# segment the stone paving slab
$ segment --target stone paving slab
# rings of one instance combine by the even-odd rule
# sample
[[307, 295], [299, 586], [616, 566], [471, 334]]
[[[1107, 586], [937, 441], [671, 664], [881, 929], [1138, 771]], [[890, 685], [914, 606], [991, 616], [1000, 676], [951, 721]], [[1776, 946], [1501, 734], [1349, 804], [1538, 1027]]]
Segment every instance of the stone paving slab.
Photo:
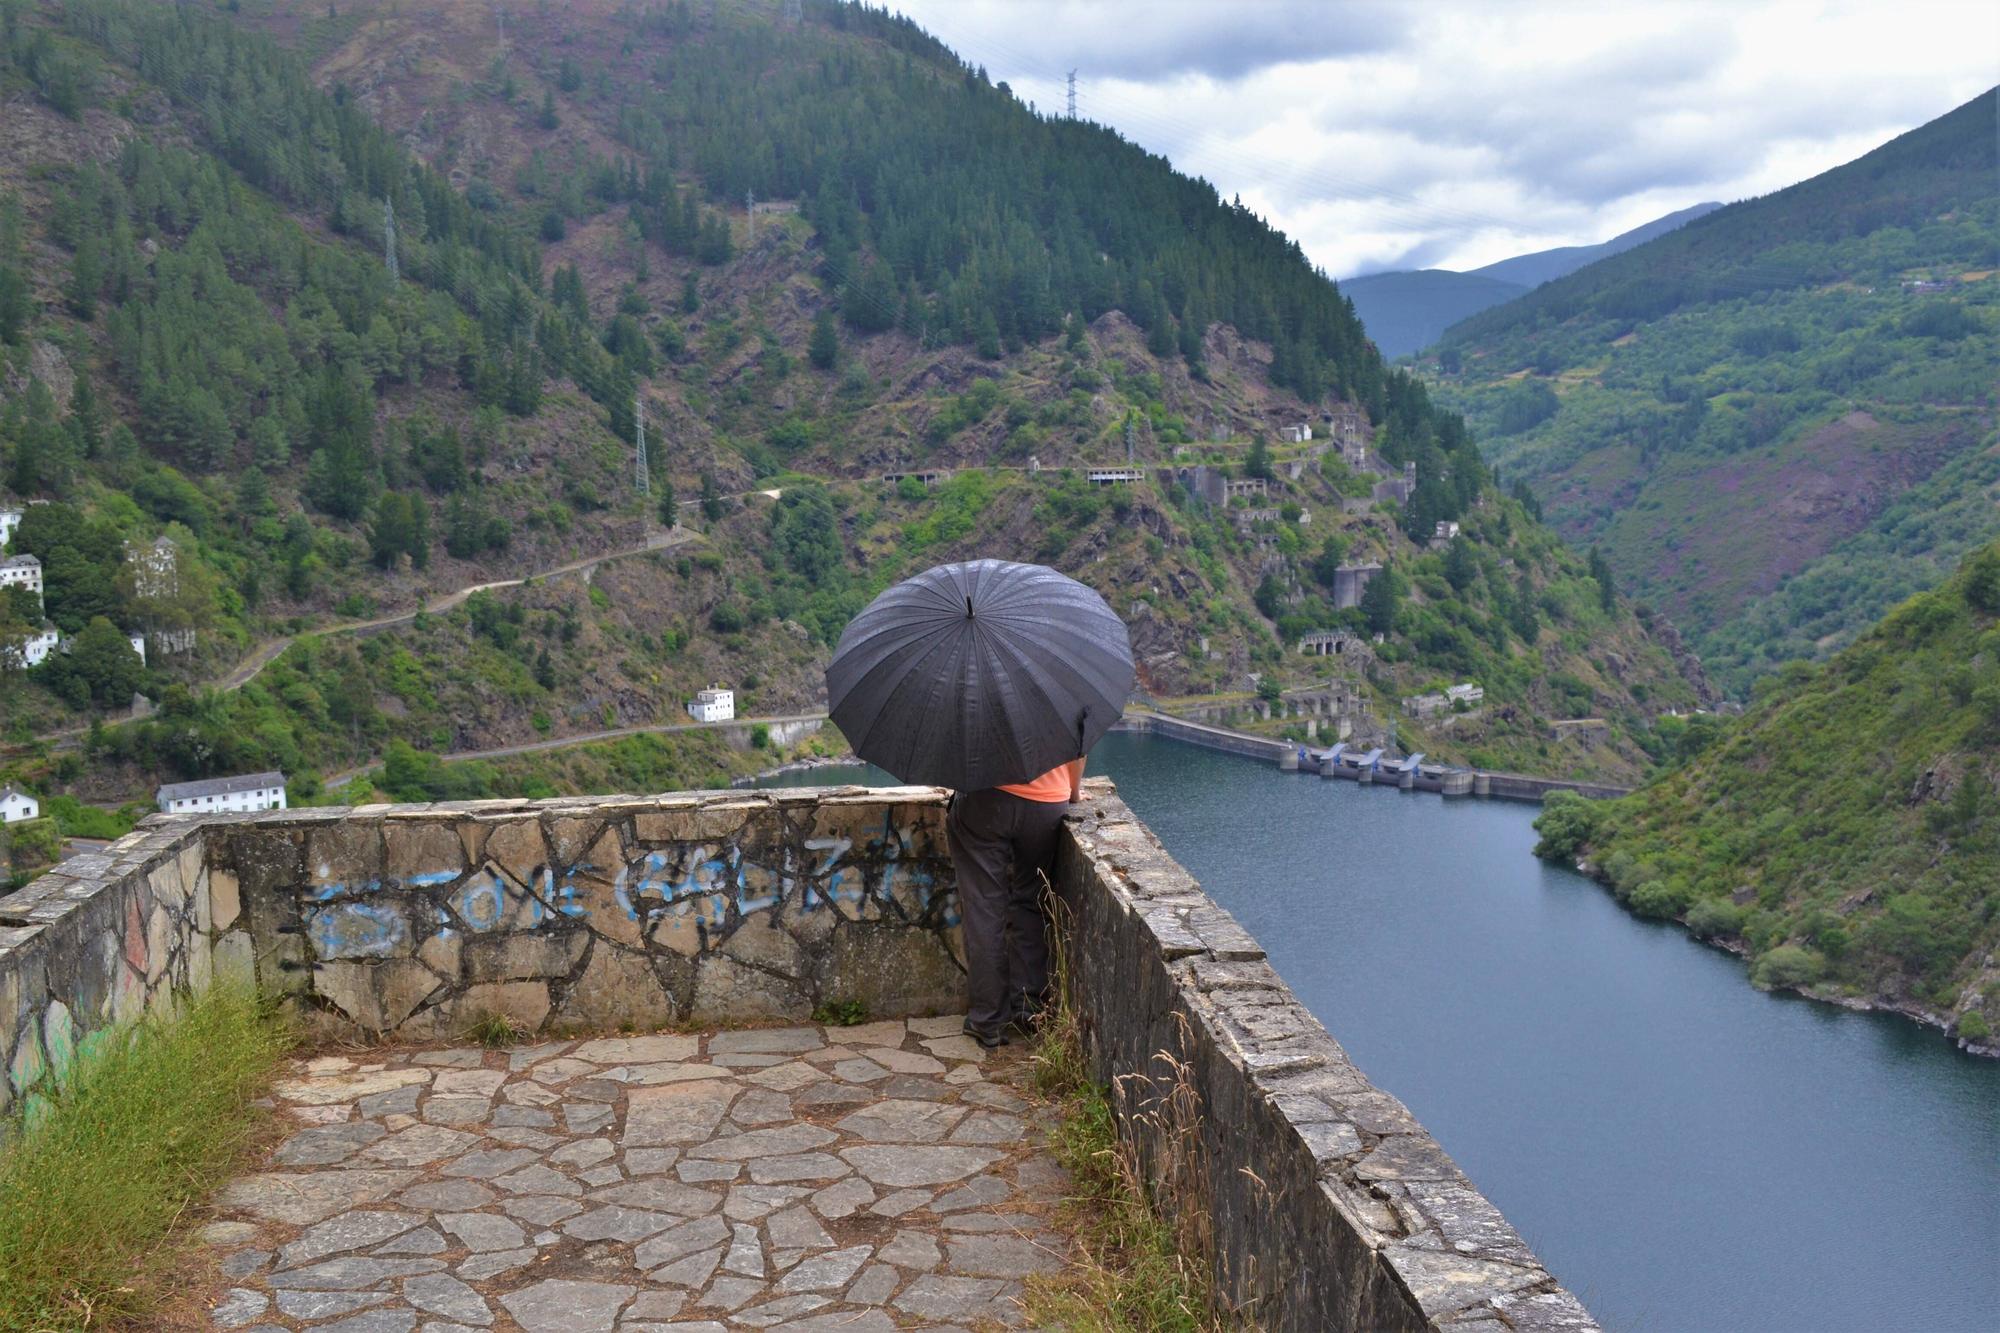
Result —
[[623, 1330], [802, 1330], [985, 1329], [1023, 1326], [1022, 1279], [1064, 1267], [1070, 1244], [1053, 1217], [1068, 1181], [1043, 1148], [1046, 1116], [1022, 1094], [1027, 1066], [1020, 1046], [989, 1054], [959, 1037], [957, 1017], [805, 1027], [555, 1041], [512, 1050], [398, 1050], [298, 1059], [275, 1086], [278, 1115], [294, 1129], [259, 1168], [226, 1184], [205, 1238], [218, 1248], [226, 1282], [209, 1315], [215, 1328], [253, 1333], [306, 1329], [333, 1333], [616, 1333]]

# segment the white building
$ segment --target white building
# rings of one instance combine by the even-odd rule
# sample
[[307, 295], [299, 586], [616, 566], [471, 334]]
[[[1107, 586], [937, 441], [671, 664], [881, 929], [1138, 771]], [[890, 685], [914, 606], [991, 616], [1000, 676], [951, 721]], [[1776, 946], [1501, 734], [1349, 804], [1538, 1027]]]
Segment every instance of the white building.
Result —
[[1313, 439], [1312, 427], [1305, 422], [1281, 428], [1281, 436], [1285, 441], [1293, 443], [1303, 443]]
[[719, 688], [703, 689], [687, 706], [687, 711], [697, 722], [717, 722], [733, 720], [735, 716], [733, 691]]
[[1447, 688], [1445, 695], [1448, 701], [1454, 704], [1462, 702], [1469, 706], [1482, 702], [1484, 695], [1483, 687], [1474, 683], [1461, 683]]
[[1132, 467], [1095, 467], [1086, 470], [1086, 480], [1093, 485], [1104, 486], [1133, 483], [1143, 480], [1145, 475], [1143, 469]]
[[0, 508], [0, 548], [6, 547], [11, 541], [12, 533], [19, 524], [23, 516], [23, 510], [16, 508]]
[[0, 786], [0, 823], [10, 823], [37, 818], [40, 812], [39, 802], [36, 798], [11, 785]]
[[143, 666], [146, 662], [146, 645], [145, 636], [141, 634], [129, 634], [127, 639], [138, 658]]
[[11, 586], [23, 586], [40, 597], [43, 592], [43, 571], [41, 562], [34, 555], [22, 555], [0, 561], [0, 587]]
[[19, 669], [29, 669], [40, 665], [61, 644], [62, 636], [53, 626], [45, 625], [39, 632], [23, 640], [17, 645], [0, 646], [0, 660], [4, 660], [4, 664]]
[[1455, 539], [1460, 535], [1461, 528], [1457, 522], [1453, 521], [1440, 520], [1435, 524], [1432, 544], [1446, 543]]
[[271, 771], [259, 773], [164, 785], [157, 792], [157, 806], [164, 813], [210, 814], [224, 812], [246, 812], [288, 808], [286, 785], [282, 773]]

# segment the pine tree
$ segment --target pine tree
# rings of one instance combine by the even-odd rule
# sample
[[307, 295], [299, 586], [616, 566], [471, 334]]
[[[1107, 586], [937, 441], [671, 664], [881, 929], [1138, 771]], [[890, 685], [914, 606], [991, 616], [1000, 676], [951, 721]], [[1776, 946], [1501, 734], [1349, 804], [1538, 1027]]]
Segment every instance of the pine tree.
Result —
[[662, 478], [655, 481], [658, 498], [658, 512], [661, 522], [669, 528], [678, 526], [678, 502], [675, 490], [670, 480]]
[[1616, 594], [1612, 571], [1600, 548], [1593, 547], [1589, 554], [1589, 572], [1598, 585], [1600, 607], [1607, 615], [1615, 610]]
[[551, 91], [545, 89], [538, 118], [539, 126], [545, 130], [553, 130], [559, 127], [560, 122]]
[[808, 353], [812, 364], [822, 370], [831, 370], [836, 364], [839, 353], [839, 344], [837, 330], [831, 307], [822, 307], [816, 316], [808, 346]]
[[1271, 481], [1275, 478], [1270, 458], [1270, 451], [1267, 443], [1260, 435], [1252, 441], [1246, 453], [1244, 465], [1245, 476]]
[[1374, 633], [1388, 634], [1394, 630], [1401, 594], [1400, 580], [1392, 567], [1386, 566], [1368, 581], [1360, 598], [1359, 607], [1367, 628]]
[[703, 470], [700, 477], [701, 491], [701, 508], [704, 516], [708, 521], [713, 522], [720, 519], [724, 511], [724, 505], [716, 478], [712, 471]]
[[1470, 543], [1464, 537], [1454, 538], [1449, 547], [1444, 564], [1444, 576], [1455, 591], [1463, 594], [1479, 576], [1479, 566]]

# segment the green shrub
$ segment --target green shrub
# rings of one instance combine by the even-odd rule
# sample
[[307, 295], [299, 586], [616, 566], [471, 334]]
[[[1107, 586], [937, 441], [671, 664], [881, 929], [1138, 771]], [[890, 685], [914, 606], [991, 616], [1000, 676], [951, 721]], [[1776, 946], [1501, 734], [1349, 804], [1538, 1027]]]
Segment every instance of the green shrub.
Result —
[[1735, 935], [1740, 933], [1747, 911], [1726, 898], [1704, 898], [1695, 904], [1687, 914], [1686, 923], [1691, 932], [1700, 938], [1709, 939]]
[[1813, 951], [1794, 945], [1784, 944], [1775, 947], [1758, 959], [1752, 971], [1752, 982], [1761, 988], [1807, 985], [1817, 980], [1823, 972], [1823, 959]]
[[1958, 1019], [1957, 1032], [1962, 1040], [1972, 1043], [1983, 1043], [1991, 1036], [1991, 1027], [1984, 1015], [1978, 1010], [1968, 1010]]
[[1557, 791], [1550, 794], [1534, 824], [1534, 831], [1543, 836], [1534, 847], [1534, 855], [1548, 861], [1559, 861], [1567, 866], [1574, 862], [1598, 831], [1598, 812], [1587, 797], [1581, 797], [1572, 791]]
[[173, 1230], [204, 1194], [238, 1166], [261, 1119], [253, 1104], [290, 1040], [248, 992], [219, 986], [190, 1002], [173, 1019], [156, 1016], [81, 1042], [74, 1062], [45, 1095], [30, 1098], [31, 1113], [13, 1118], [11, 1141], [0, 1166], [0, 1329], [97, 1328], [143, 1320], [159, 1293], [173, 1290], [190, 1268]]
[[1628, 901], [1632, 910], [1643, 916], [1666, 918], [1678, 917], [1687, 907], [1691, 894], [1684, 882], [1677, 878], [1649, 880], [1633, 890]]

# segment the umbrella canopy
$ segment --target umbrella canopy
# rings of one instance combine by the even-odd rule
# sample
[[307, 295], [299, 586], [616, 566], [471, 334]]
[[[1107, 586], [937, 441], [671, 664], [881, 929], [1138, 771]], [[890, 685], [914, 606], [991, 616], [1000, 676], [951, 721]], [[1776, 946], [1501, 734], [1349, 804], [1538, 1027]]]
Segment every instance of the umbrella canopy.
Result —
[[845, 629], [826, 673], [832, 719], [860, 756], [906, 781], [969, 790], [1026, 781], [1084, 754], [1118, 719], [1135, 680], [1128, 630], [1096, 592], [1049, 568], [988, 559], [938, 566], [884, 591]]

